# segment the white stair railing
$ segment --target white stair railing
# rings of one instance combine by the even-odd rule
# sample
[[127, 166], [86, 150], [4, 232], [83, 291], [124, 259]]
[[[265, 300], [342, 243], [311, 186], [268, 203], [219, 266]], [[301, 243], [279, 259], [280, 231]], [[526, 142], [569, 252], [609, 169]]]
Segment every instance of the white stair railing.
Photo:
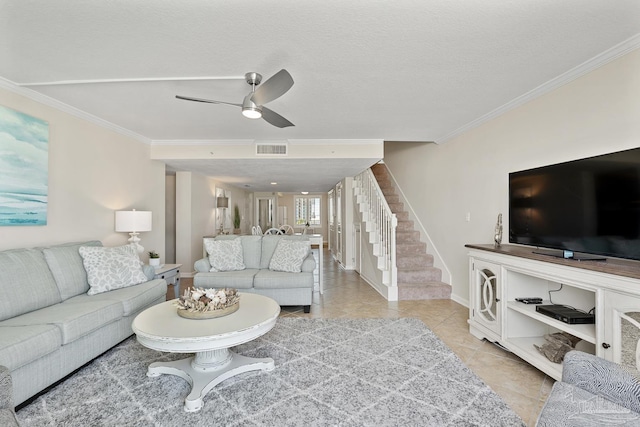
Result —
[[396, 216], [391, 210], [371, 170], [367, 169], [355, 177], [353, 183], [354, 193], [369, 237], [369, 241], [378, 260], [377, 267], [383, 273], [382, 278], [383, 284], [392, 287], [397, 287], [396, 244], [396, 236], [397, 220]]

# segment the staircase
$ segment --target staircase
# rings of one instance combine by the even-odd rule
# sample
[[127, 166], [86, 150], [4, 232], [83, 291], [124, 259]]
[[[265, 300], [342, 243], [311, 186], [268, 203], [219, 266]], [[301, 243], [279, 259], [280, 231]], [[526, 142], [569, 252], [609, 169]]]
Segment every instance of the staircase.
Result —
[[425, 243], [420, 241], [420, 232], [414, 229], [414, 222], [410, 220], [408, 214], [395, 191], [385, 164], [375, 164], [371, 169], [386, 200], [389, 207], [397, 218], [396, 239], [396, 255], [398, 300], [449, 299], [451, 294], [451, 286], [441, 281], [441, 270], [433, 266], [433, 256], [427, 253]]

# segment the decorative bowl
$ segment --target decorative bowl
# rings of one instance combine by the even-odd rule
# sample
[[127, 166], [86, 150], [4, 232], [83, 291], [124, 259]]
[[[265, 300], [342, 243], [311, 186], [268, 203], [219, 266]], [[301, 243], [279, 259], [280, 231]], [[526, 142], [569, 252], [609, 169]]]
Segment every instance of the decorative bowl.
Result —
[[236, 289], [228, 288], [218, 289], [190, 288], [185, 291], [184, 295], [175, 301], [174, 304], [177, 308], [178, 315], [184, 318], [191, 319], [210, 319], [225, 316], [237, 311], [239, 307], [240, 297]]
[[233, 313], [239, 309], [239, 301], [233, 305], [225, 308], [201, 312], [195, 311], [190, 311], [183, 309], [178, 309], [177, 311], [178, 315], [184, 318], [191, 319], [201, 320], [206, 319], [211, 319], [225, 316]]

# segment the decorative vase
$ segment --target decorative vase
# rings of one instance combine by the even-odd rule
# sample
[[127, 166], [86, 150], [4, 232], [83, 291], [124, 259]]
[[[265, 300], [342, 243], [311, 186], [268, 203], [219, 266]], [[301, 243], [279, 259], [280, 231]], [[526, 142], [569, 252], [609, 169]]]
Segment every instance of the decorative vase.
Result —
[[158, 267], [160, 264], [160, 259], [158, 258], [150, 258], [149, 261], [149, 265], [156, 267]]
[[494, 241], [496, 246], [500, 246], [501, 244], [503, 231], [502, 220], [502, 216], [501, 212], [498, 216], [494, 234]]

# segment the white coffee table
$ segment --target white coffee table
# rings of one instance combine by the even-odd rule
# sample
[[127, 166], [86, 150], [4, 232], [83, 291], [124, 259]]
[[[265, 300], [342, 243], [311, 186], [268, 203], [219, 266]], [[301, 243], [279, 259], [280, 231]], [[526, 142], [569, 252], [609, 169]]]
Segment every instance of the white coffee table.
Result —
[[241, 293], [239, 309], [235, 313], [219, 318], [204, 320], [185, 319], [178, 315], [172, 301], [168, 301], [146, 309], [134, 319], [132, 327], [138, 341], [146, 347], [163, 352], [182, 353], [195, 353], [195, 356], [171, 362], [154, 362], [149, 365], [147, 375], [151, 377], [167, 374], [179, 376], [191, 384], [192, 390], [185, 400], [184, 410], [188, 412], [195, 412], [202, 408], [204, 396], [215, 386], [224, 380], [240, 373], [256, 370], [274, 370], [274, 361], [270, 358], [251, 358], [234, 353], [228, 348], [248, 342], [268, 332], [275, 325], [280, 312], [280, 307], [274, 300], [257, 294]]

